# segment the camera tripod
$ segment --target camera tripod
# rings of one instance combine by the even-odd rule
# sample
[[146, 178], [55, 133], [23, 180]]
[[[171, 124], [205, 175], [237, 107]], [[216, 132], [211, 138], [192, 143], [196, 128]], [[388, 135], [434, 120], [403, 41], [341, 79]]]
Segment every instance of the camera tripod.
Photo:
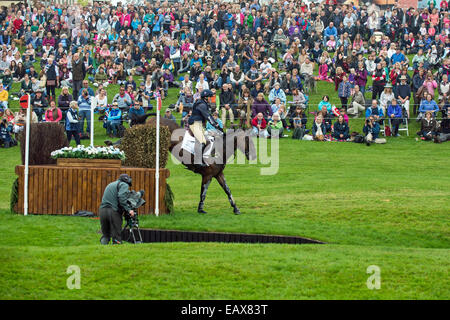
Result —
[[[142, 236], [139, 227], [136, 223], [134, 223], [132, 219], [127, 220], [127, 221], [122, 231], [122, 235], [127, 228], [129, 233], [128, 237], [127, 242], [132, 242], [130, 241], [131, 239], [134, 241], [131, 241], [135, 244], [143, 243]], [[134, 231], [136, 230], [137, 232], [138, 237], [137, 238]]]

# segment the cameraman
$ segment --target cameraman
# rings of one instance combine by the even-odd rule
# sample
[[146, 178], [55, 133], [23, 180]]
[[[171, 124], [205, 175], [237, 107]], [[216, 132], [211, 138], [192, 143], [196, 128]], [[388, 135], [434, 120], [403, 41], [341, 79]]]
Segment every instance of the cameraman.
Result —
[[103, 196], [99, 211], [102, 234], [103, 234], [100, 240], [101, 244], [108, 245], [112, 237], [112, 244], [121, 244], [121, 239], [122, 217], [123, 213], [127, 213], [132, 217], [134, 217], [135, 213], [128, 205], [127, 200], [129, 193], [129, 188], [132, 184], [132, 180], [130, 176], [126, 174], [121, 174], [118, 180], [111, 183], [106, 187]]
[[363, 126], [363, 131], [365, 135], [365, 140], [368, 146], [371, 143], [375, 143], [379, 144], [386, 143], [386, 139], [378, 138], [380, 131], [380, 127], [379, 123], [375, 121], [375, 117], [374, 116], [370, 116], [370, 117], [366, 119], [364, 127]]

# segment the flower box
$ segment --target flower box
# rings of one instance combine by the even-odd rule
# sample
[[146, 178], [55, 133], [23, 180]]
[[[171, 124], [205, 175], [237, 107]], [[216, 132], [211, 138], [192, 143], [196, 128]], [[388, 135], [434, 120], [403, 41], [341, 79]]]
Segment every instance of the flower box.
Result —
[[94, 159], [72, 158], [58, 158], [57, 161], [57, 166], [72, 167], [88, 167], [111, 168], [120, 168], [121, 166], [121, 160], [115, 159]]

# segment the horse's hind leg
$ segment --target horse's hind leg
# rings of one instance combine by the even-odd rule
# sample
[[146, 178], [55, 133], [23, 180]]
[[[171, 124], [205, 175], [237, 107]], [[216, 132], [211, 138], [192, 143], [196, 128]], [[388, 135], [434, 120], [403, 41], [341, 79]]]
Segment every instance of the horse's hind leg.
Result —
[[202, 180], [200, 197], [200, 201], [198, 207], [198, 213], [203, 213], [203, 214], [207, 213], [207, 212], [203, 210], [204, 206], [204, 202], [209, 185], [212, 179], [210, 176], [202, 176]]
[[230, 190], [227, 184], [224, 176], [223, 173], [221, 173], [215, 177], [219, 184], [220, 184], [227, 195], [230, 203], [231, 205], [234, 209], [234, 213], [237, 214], [241, 214], [240, 210], [237, 207], [235, 203]]

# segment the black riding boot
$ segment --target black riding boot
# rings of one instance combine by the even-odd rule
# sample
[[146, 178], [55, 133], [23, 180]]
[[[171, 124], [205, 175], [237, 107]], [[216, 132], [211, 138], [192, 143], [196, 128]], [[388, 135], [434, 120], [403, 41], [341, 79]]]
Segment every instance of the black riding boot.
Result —
[[194, 172], [200, 172], [201, 169], [206, 167], [209, 165], [205, 163], [203, 158], [203, 154], [206, 147], [206, 144], [204, 143], [202, 143], [202, 152], [201, 150], [202, 155], [202, 159], [201, 163], [194, 163], [195, 168]]

